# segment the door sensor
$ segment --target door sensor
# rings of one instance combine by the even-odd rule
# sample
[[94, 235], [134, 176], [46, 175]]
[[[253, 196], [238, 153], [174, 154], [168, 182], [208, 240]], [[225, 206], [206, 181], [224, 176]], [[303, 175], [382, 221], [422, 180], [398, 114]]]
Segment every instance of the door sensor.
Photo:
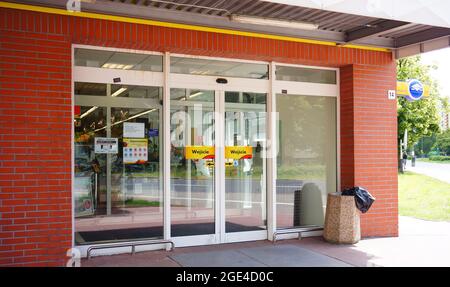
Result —
[[223, 78], [217, 78], [216, 81], [217, 83], [222, 84], [227, 84], [228, 83], [227, 79]]

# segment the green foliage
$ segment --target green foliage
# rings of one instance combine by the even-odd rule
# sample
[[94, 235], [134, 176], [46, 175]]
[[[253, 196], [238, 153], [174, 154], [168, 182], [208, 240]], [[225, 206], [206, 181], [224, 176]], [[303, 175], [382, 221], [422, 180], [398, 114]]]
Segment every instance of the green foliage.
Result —
[[439, 156], [440, 154], [438, 151], [434, 150], [433, 150], [429, 152], [428, 155], [429, 158], [435, 156]]
[[434, 146], [434, 149], [439, 149], [439, 151], [447, 155], [450, 155], [450, 130], [448, 130], [436, 136], [436, 142]]
[[431, 161], [450, 161], [450, 156], [430, 156], [429, 159]]
[[434, 133], [432, 136], [428, 137], [423, 137], [419, 140], [418, 144], [414, 146], [414, 150], [416, 155], [419, 156], [428, 155], [432, 150], [436, 142], [436, 136]]
[[437, 111], [438, 93], [437, 83], [430, 77], [430, 69], [435, 68], [435, 67], [424, 65], [420, 62], [420, 56], [401, 59], [397, 61], [397, 77], [399, 81], [406, 81], [410, 79], [417, 79], [426, 85], [430, 86], [430, 97], [422, 99], [418, 101], [410, 102], [403, 97], [399, 97], [398, 102], [398, 134], [399, 140], [403, 139], [405, 130], [408, 130], [408, 146], [412, 147], [418, 140], [424, 136], [430, 136], [434, 133], [439, 131], [439, 116]]

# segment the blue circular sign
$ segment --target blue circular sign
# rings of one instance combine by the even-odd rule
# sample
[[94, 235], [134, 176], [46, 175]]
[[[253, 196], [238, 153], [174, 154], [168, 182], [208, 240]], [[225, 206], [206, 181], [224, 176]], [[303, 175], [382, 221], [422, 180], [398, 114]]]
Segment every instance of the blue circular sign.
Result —
[[415, 101], [419, 100], [423, 97], [424, 93], [424, 87], [422, 83], [419, 80], [413, 79], [408, 82], [408, 89], [409, 95], [406, 97], [410, 100]]

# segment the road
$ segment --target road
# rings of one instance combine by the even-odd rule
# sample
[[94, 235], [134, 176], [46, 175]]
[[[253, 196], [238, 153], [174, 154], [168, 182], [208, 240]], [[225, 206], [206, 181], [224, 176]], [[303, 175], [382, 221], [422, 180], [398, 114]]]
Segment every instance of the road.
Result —
[[445, 182], [450, 183], [450, 164], [436, 163], [418, 161], [416, 160], [415, 168], [411, 166], [411, 161], [408, 161], [406, 168], [406, 171], [410, 171], [421, 174], [429, 176]]

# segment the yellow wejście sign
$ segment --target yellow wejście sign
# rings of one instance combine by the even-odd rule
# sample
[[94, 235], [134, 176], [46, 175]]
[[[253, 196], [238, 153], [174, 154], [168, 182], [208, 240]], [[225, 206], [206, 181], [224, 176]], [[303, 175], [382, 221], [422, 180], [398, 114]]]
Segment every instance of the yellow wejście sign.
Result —
[[215, 155], [215, 150], [214, 146], [186, 146], [185, 151], [185, 158], [188, 159], [194, 160], [203, 159], [214, 159]]
[[226, 146], [225, 149], [225, 158], [228, 159], [240, 160], [241, 159], [251, 159], [252, 157], [252, 146]]

